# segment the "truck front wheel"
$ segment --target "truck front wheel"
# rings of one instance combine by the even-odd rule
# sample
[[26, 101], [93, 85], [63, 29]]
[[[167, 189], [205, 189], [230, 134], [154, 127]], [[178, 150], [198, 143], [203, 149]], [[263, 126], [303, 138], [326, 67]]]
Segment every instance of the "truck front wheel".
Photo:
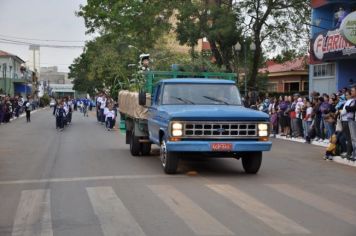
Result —
[[246, 173], [251, 174], [256, 174], [259, 170], [261, 166], [262, 160], [262, 152], [252, 152], [245, 154], [242, 158], [242, 164], [244, 169]]
[[135, 136], [135, 134], [133, 130], [130, 136], [130, 151], [132, 156], [138, 156], [140, 154], [141, 150], [141, 143], [139, 142], [139, 138]]
[[166, 141], [163, 137], [163, 139], [160, 146], [160, 156], [162, 167], [165, 173], [168, 174], [175, 174], [177, 171], [179, 160], [177, 153], [175, 153], [167, 151]]

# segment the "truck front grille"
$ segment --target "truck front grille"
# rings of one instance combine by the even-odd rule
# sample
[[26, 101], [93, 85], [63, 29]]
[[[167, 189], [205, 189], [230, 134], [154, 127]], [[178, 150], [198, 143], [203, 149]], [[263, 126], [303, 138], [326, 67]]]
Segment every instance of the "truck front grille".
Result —
[[184, 124], [184, 136], [192, 138], [193, 137], [197, 137], [220, 138], [233, 138], [231, 137], [238, 138], [254, 138], [258, 136], [257, 124], [251, 123], [245, 123], [239, 122], [235, 123], [215, 122], [190, 122]]

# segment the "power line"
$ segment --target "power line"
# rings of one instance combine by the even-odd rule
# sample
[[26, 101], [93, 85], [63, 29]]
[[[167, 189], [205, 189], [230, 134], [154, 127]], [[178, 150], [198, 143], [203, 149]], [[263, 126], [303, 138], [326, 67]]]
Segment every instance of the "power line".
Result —
[[42, 63], [41, 61], [40, 65], [51, 65], [58, 66], [56, 65], [64, 66], [68, 66], [73, 64], [65, 64], [51, 63], [44, 63], [46, 62]]
[[0, 34], [0, 37], [3, 37], [13, 39], [28, 40], [37, 41], [54, 42], [72, 42], [70, 43], [78, 42], [85, 43], [85, 41], [81, 40], [64, 40], [48, 39], [31, 38], [18, 37], [5, 35]]
[[[54, 48], [74, 49], [80, 48], [84, 48], [84, 46], [74, 45], [62, 45], [44, 44], [35, 44], [41, 47]], [[35, 43], [22, 41], [15, 40], [11, 40], [4, 38], [0, 38], [0, 43], [11, 44], [27, 46], [33, 45]]]

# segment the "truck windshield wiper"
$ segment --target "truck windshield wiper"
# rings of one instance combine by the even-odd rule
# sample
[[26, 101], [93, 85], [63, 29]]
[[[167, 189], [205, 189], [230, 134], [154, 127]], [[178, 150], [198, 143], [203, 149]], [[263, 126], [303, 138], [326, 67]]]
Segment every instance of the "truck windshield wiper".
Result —
[[230, 105], [228, 102], [221, 100], [220, 99], [208, 96], [203, 96], [203, 97], [213, 101], [224, 103], [226, 105]]
[[188, 103], [191, 104], [195, 104], [195, 103], [187, 99], [186, 99], [179, 97], [171, 96], [171, 97], [183, 102], [186, 104]]

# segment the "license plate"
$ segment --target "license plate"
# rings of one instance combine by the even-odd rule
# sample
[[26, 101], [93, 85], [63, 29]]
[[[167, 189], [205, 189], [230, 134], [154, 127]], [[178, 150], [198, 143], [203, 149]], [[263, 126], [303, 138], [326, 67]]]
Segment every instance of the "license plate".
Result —
[[230, 143], [212, 143], [211, 146], [212, 151], [232, 151], [232, 144]]

